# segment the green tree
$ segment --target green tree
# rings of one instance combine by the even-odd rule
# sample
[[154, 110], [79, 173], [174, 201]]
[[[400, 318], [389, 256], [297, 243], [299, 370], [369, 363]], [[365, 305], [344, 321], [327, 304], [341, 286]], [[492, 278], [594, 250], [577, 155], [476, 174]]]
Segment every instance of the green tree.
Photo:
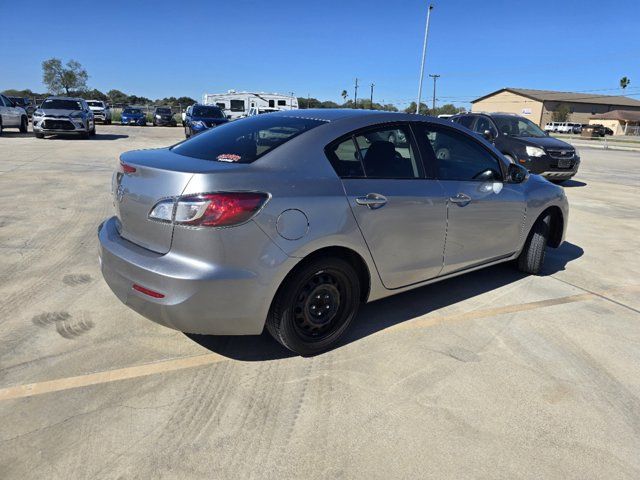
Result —
[[571, 113], [570, 108], [567, 104], [562, 103], [558, 105], [557, 109], [552, 113], [552, 121], [557, 122], [564, 122], [568, 121]]
[[623, 90], [624, 91], [631, 82], [629, 78], [625, 76], [623, 76], [620, 80], [620, 86]]
[[68, 95], [73, 91], [82, 91], [86, 90], [89, 76], [87, 72], [80, 63], [74, 60], [70, 60], [63, 66], [62, 61], [57, 58], [52, 58], [42, 62], [43, 76], [43, 82], [53, 94], [57, 94], [64, 93]]
[[[410, 113], [412, 114], [416, 112], [416, 102], [411, 102], [411, 104], [403, 111], [406, 113]], [[429, 110], [427, 106], [422, 101], [420, 104], [420, 108], [419, 113], [422, 115], [427, 115], [429, 114]]]
[[106, 93], [112, 103], [115, 104], [128, 104], [129, 102], [129, 96], [119, 90], [113, 89]]

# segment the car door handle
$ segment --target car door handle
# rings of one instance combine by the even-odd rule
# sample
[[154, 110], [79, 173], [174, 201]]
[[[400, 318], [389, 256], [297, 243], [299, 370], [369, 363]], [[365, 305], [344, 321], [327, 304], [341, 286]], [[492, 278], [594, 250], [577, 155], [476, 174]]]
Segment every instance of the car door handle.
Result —
[[379, 208], [383, 206], [387, 203], [387, 198], [382, 195], [375, 193], [370, 193], [365, 196], [358, 197], [357, 196], [355, 200], [358, 205], [366, 206], [372, 209]]
[[461, 206], [464, 206], [471, 202], [472, 198], [467, 195], [463, 193], [458, 193], [457, 195], [450, 197], [450, 201]]

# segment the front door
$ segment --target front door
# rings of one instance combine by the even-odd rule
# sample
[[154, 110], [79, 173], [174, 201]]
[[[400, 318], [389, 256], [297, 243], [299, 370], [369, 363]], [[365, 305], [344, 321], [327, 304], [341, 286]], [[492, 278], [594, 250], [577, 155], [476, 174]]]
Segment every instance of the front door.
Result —
[[446, 203], [441, 185], [435, 180], [426, 178], [410, 129], [407, 124], [399, 125], [395, 124], [359, 132], [331, 146], [328, 152], [335, 170], [341, 178], [353, 213], [374, 261], [383, 284], [387, 289], [394, 289], [436, 277], [442, 269], [446, 218]]
[[421, 139], [427, 141], [427, 150], [433, 153], [437, 166], [437, 176], [444, 190], [447, 203], [447, 227], [443, 275], [510, 256], [516, 252], [521, 239], [525, 209], [524, 195], [522, 185], [504, 183], [503, 169], [496, 155], [471, 136], [448, 127], [434, 125], [425, 127]]

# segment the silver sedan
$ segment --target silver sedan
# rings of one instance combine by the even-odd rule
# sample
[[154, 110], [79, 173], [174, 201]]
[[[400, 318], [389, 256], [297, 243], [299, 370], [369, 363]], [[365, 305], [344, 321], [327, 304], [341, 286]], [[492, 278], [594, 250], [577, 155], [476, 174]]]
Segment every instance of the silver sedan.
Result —
[[536, 275], [542, 268], [546, 248], [562, 244], [568, 220], [568, 204], [563, 189], [505, 159], [492, 145], [449, 122], [430, 117], [359, 110], [296, 110], [257, 116], [223, 125], [169, 148], [123, 153], [112, 184], [116, 214], [99, 227], [101, 269], [107, 283], [121, 301], [151, 320], [184, 332], [221, 335], [260, 334], [265, 326], [280, 344], [302, 355], [311, 355], [333, 347], [355, 317], [360, 304], [509, 260], [522, 271]]

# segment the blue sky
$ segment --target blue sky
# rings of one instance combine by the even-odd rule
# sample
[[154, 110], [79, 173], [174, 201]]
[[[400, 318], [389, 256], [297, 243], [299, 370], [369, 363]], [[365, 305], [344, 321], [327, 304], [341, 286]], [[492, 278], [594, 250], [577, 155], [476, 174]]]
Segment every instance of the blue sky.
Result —
[[[50, 57], [79, 60], [90, 73], [89, 86], [105, 91], [114, 88], [133, 94], [156, 98], [187, 95], [199, 100], [204, 92], [219, 92], [231, 89], [287, 92], [324, 99], [340, 100], [340, 92], [346, 88], [352, 98], [354, 78], [358, 77], [362, 86], [360, 95], [368, 96], [370, 82], [375, 82], [375, 100], [404, 106], [415, 98], [427, 2], [418, 0], [265, 1], [231, 0], [204, 1], [182, 0], [79, 2], [29, 1], [29, 15], [12, 16], [16, 3], [0, 0], [0, 17], [15, 19], [0, 27], [0, 89], [25, 88], [43, 92], [41, 62]], [[633, 80], [626, 94], [640, 99], [640, 4], [637, 0], [521, 1], [435, 0], [425, 72], [442, 74], [438, 82], [438, 102], [468, 105], [470, 99], [506, 86], [570, 91], [601, 90], [603, 94], [618, 94], [618, 79], [625, 74]], [[424, 98], [431, 99], [432, 82], [426, 77]]]

